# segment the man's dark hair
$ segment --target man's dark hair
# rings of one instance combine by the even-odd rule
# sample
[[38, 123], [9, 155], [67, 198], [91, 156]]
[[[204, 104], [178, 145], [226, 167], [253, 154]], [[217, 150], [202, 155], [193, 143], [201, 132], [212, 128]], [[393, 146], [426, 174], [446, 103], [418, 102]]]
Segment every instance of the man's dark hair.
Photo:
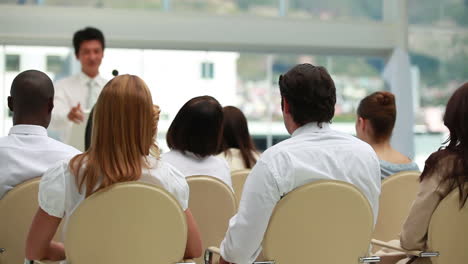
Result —
[[175, 117], [168, 130], [166, 138], [169, 148], [184, 152], [189, 151], [200, 157], [205, 157], [211, 155], [217, 154], [222, 139], [223, 121], [223, 111], [221, 106], [217, 100], [210, 96], [202, 96], [193, 98], [184, 104]]
[[34, 119], [30, 117], [36, 117], [39, 119], [48, 119], [48, 117], [38, 116], [43, 114], [46, 107], [50, 108], [49, 104], [53, 102], [54, 94], [54, 87], [52, 81], [45, 73], [35, 70], [27, 70], [17, 75], [13, 81], [11, 87], [9, 100], [9, 105], [13, 110], [15, 117]]
[[75, 52], [75, 55], [78, 56], [79, 50], [82, 43], [82, 42], [92, 40], [97, 40], [101, 43], [103, 51], [105, 47], [105, 41], [103, 33], [98, 29], [93, 27], [87, 27], [83, 29], [76, 32], [75, 33], [73, 37], [73, 44]]
[[336, 99], [336, 91], [334, 83], [331, 77], [325, 68], [320, 66], [316, 66], [309, 64], [299, 64], [291, 69], [286, 74], [279, 76], [279, 86], [282, 99], [281, 105], [283, 109], [283, 97], [287, 100], [293, 120], [300, 126], [310, 122], [316, 122], [319, 126], [324, 122], [330, 122], [334, 115]]

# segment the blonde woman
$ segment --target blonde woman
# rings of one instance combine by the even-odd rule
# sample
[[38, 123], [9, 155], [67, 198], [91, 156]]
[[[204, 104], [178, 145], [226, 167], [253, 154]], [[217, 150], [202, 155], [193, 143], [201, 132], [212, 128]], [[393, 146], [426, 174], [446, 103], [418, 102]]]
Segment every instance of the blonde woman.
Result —
[[61, 260], [66, 258], [63, 244], [53, 241], [52, 238], [63, 218], [67, 219], [84, 199], [95, 192], [120, 182], [139, 181], [156, 184], [161, 186], [174, 195], [185, 211], [188, 227], [188, 238], [185, 257], [190, 258], [200, 257], [202, 251], [199, 230], [188, 207], [189, 189], [184, 176], [170, 165], [159, 160], [159, 150], [155, 143], [159, 113], [159, 107], [153, 106], [151, 93], [143, 80], [136, 76], [130, 75], [121, 75], [108, 82], [101, 93], [96, 104], [94, 114], [94, 123], [90, 148], [82, 154], [76, 156], [69, 161], [63, 161], [55, 167], [48, 170], [42, 177], [39, 189], [39, 208], [31, 226], [27, 241], [26, 258], [36, 260]]

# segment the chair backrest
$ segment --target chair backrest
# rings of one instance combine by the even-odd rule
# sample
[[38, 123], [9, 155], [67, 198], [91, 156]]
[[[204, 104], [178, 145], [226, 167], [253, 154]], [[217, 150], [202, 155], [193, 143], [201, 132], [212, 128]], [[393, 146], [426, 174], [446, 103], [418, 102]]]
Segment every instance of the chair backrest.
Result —
[[376, 225], [373, 234], [373, 238], [384, 241], [389, 241], [395, 239], [399, 239], [399, 234], [402, 228], [402, 226], [409, 213], [412, 204], [416, 197], [419, 187], [419, 178], [421, 173], [417, 171], [406, 171], [404, 172], [400, 172], [390, 176], [383, 180], [381, 189], [381, 193], [379, 203], [379, 212]]
[[[200, 231], [203, 244], [203, 248], [213, 245], [219, 246], [227, 231], [229, 220], [236, 212], [237, 208], [236, 199], [230, 187], [220, 180], [210, 176], [192, 176], [187, 178], [187, 180], [190, 190], [189, 203], [189, 207], [198, 225]], [[198, 263], [204, 263], [202, 257], [194, 260]]]
[[87, 264], [91, 263], [110, 264], [147, 263], [173, 263], [183, 260], [187, 239], [187, 228], [185, 215], [176, 199], [166, 191], [156, 186], [137, 182], [128, 182], [114, 185], [107, 189], [97, 192], [84, 200], [70, 217], [65, 237], [65, 247], [68, 262], [74, 264]]
[[231, 174], [232, 183], [237, 202], [238, 206], [239, 205], [241, 198], [243, 187], [247, 177], [251, 170], [249, 169], [242, 169], [244, 170], [240, 170], [232, 171]]
[[6, 194], [0, 201], [0, 248], [4, 248], [6, 250], [0, 256], [0, 264], [12, 264], [23, 263], [25, 256], [25, 248], [26, 240], [32, 220], [38, 208], [38, 199], [37, 201], [40, 178], [34, 178], [23, 183], [15, 187]]
[[287, 194], [276, 206], [270, 219], [268, 227], [263, 240], [263, 253], [265, 260], [274, 260], [278, 264], [290, 264], [315, 263], [327, 264], [344, 263], [358, 263], [359, 257], [367, 256], [373, 227], [373, 215], [369, 202], [365, 197], [355, 186], [344, 182], [319, 180], [300, 187]]
[[431, 258], [433, 264], [443, 264], [468, 263], [468, 202], [460, 211], [459, 204], [459, 193], [458, 189], [455, 189], [446, 197], [442, 200], [432, 215], [428, 232], [428, 239], [427, 243], [428, 247], [428, 251], [436, 251], [440, 253], [440, 256]]

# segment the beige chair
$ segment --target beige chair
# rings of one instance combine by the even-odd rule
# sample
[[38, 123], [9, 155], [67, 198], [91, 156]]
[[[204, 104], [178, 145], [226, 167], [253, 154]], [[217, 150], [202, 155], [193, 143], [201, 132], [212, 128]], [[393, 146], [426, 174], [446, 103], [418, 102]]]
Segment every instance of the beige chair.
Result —
[[[373, 217], [371, 208], [368, 201], [362, 193], [354, 186], [345, 182], [320, 180], [297, 188], [282, 198], [276, 206], [270, 219], [268, 227], [262, 244], [264, 257], [267, 261], [261, 263], [294, 264], [313, 263], [328, 264], [370, 262], [379, 262], [379, 257], [367, 257], [373, 228]], [[219, 254], [219, 249], [210, 247], [205, 251], [206, 264], [210, 262], [213, 253]]]
[[[419, 177], [421, 173], [417, 171], [407, 171], [403, 172], [400, 172], [383, 179], [379, 204], [379, 212], [375, 229], [373, 234], [373, 238], [384, 241], [388, 241], [399, 238], [399, 234], [402, 228], [403, 223], [407, 217], [412, 204], [416, 197], [419, 187]], [[374, 252], [377, 251], [378, 248], [374, 248]]]
[[231, 172], [231, 175], [232, 183], [235, 195], [237, 200], [237, 204], [239, 205], [241, 198], [243, 187], [247, 177], [251, 170], [249, 169], [245, 169], [241, 170], [236, 170]]
[[76, 210], [70, 218], [65, 238], [65, 245], [68, 264], [87, 264], [91, 263], [108, 264], [149, 263], [172, 263], [181, 262], [183, 258], [187, 241], [187, 232], [186, 217], [179, 204], [168, 192], [156, 186], [137, 182], [116, 184], [106, 190], [99, 191], [86, 199]]
[[38, 208], [38, 201], [37, 201], [40, 178], [34, 178], [23, 183], [17, 186], [7, 193], [0, 201], [0, 264], [14, 264], [23, 263], [25, 256], [25, 248], [26, 240], [32, 220]]
[[428, 231], [427, 251], [407, 251], [400, 247], [390, 245], [389, 243], [373, 239], [372, 243], [382, 247], [390, 248], [411, 255], [423, 257], [430, 257], [432, 264], [455, 264], [468, 263], [468, 252], [467, 248], [468, 242], [468, 203], [461, 210], [459, 207], [459, 192], [457, 188], [442, 200], [434, 212], [431, 218]]
[[[210, 245], [216, 245], [220, 244], [226, 232], [230, 218], [236, 213], [237, 208], [236, 199], [230, 187], [220, 180], [210, 176], [192, 176], [187, 178], [187, 180], [190, 190], [189, 207], [199, 227], [204, 248]], [[203, 263], [203, 258], [194, 259], [198, 263]]]

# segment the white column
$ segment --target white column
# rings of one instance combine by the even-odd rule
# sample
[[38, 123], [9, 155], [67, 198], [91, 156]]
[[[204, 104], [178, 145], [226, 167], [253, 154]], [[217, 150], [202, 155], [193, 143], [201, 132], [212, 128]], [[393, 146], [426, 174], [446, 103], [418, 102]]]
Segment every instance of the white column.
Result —
[[413, 96], [410, 65], [408, 51], [408, 4], [407, 0], [384, 0], [383, 11], [384, 22], [393, 24], [396, 28], [396, 45], [395, 50], [390, 59], [385, 72], [385, 76], [390, 88], [391, 92], [395, 94], [397, 110], [397, 119], [392, 138], [392, 145], [399, 151], [411, 158], [414, 158], [414, 119]]

